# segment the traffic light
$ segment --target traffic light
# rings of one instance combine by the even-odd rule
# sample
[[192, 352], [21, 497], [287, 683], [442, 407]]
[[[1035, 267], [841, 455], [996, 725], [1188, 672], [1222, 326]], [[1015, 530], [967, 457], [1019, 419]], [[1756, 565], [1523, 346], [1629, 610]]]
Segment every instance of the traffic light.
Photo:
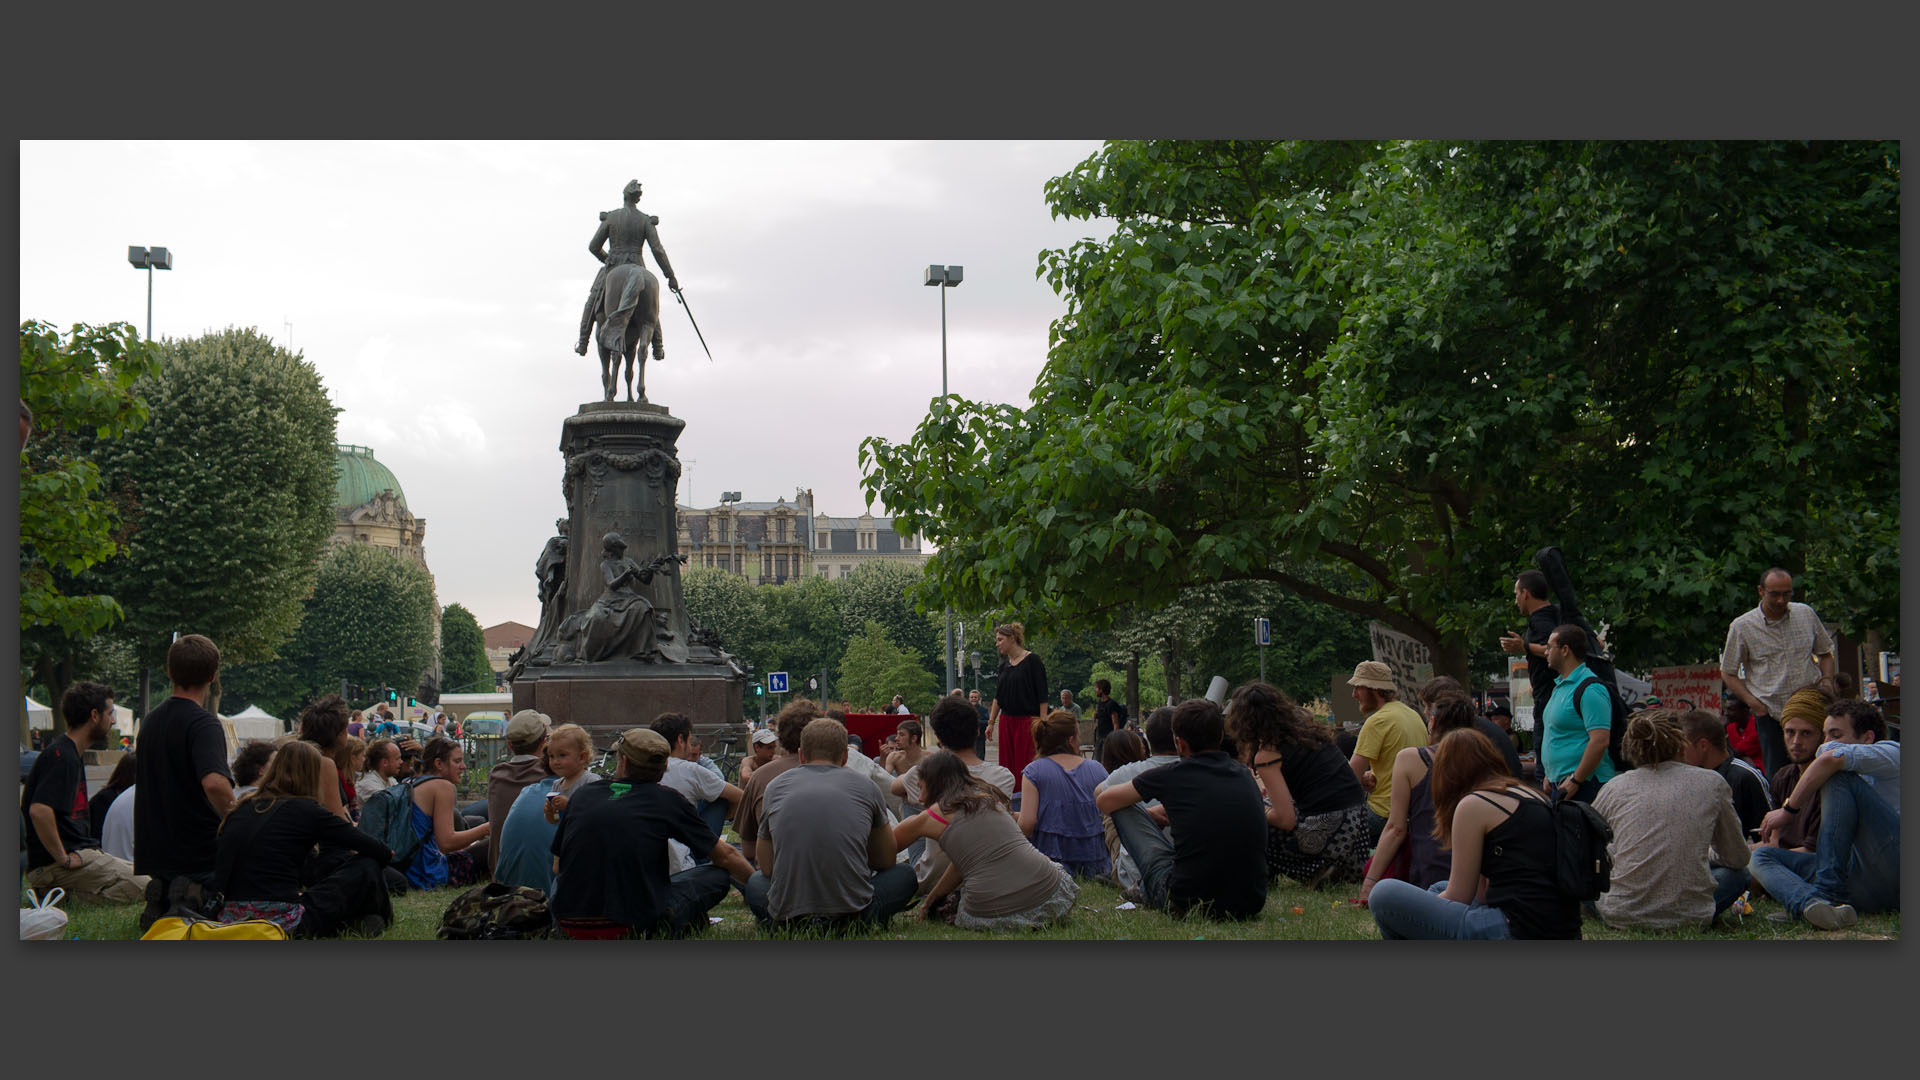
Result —
[[385, 688], [387, 699], [391, 704], [397, 702], [397, 691], [389, 687]]
[[755, 697], [763, 696], [765, 692], [765, 688], [762, 684], [756, 683], [754, 687]]

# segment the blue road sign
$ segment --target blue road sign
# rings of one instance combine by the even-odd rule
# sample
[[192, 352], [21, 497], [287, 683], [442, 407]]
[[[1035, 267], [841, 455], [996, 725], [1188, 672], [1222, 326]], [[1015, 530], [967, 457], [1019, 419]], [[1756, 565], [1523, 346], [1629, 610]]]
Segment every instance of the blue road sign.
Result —
[[769, 693], [782, 694], [788, 692], [788, 672], [781, 671], [769, 673], [767, 679]]
[[1271, 645], [1270, 625], [1268, 618], [1257, 616], [1254, 620], [1256, 644], [1263, 647]]

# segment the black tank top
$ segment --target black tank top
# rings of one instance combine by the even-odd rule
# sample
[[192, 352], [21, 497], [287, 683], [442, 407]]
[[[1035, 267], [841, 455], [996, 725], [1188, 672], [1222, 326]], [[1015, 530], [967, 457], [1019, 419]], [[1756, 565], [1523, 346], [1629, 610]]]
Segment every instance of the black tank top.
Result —
[[1514, 939], [1580, 939], [1579, 903], [1560, 892], [1555, 875], [1556, 836], [1550, 810], [1544, 801], [1516, 794], [1519, 808], [1510, 812], [1484, 792], [1472, 792], [1509, 815], [1484, 838], [1481, 872], [1488, 878], [1487, 905], [1501, 909]]

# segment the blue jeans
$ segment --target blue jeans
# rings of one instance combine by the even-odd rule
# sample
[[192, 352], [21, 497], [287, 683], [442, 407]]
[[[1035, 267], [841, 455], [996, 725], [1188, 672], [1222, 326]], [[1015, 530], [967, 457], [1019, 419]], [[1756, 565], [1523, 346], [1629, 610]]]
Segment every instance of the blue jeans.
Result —
[[1714, 912], [1716, 916], [1732, 905], [1748, 888], [1751, 878], [1748, 868], [1736, 868], [1715, 866], [1710, 869], [1715, 882], [1714, 903]]
[[1506, 940], [1512, 938], [1504, 914], [1498, 909], [1477, 903], [1463, 904], [1439, 896], [1449, 885], [1441, 880], [1426, 890], [1399, 879], [1384, 879], [1376, 884], [1369, 897], [1369, 907], [1383, 939], [1448, 940]]
[[[728, 806], [724, 799], [696, 802], [696, 814], [714, 833], [717, 838], [723, 838], [724, 821]], [[710, 852], [693, 852], [692, 857], [696, 865], [706, 865], [711, 863]]]
[[1133, 859], [1140, 872], [1142, 880], [1140, 891], [1148, 906], [1163, 910], [1171, 910], [1168, 892], [1174, 860], [1174, 850], [1171, 840], [1139, 804], [1118, 809], [1110, 815], [1116, 833], [1123, 847]]
[[1849, 904], [1861, 912], [1880, 912], [1899, 908], [1899, 815], [1857, 774], [1842, 771], [1830, 778], [1821, 790], [1821, 823], [1814, 853], [1774, 848], [1756, 849], [1750, 865], [1753, 877], [1789, 911], [1798, 916], [1815, 899]]
[[648, 937], [666, 936], [679, 937], [691, 931], [706, 929], [708, 912], [725, 898], [731, 879], [725, 870], [716, 865], [708, 864], [691, 868], [671, 877], [669, 902], [660, 924], [652, 928], [637, 928]]
[[[916, 894], [918, 883], [911, 865], [897, 863], [872, 874], [873, 897], [865, 908], [856, 913], [818, 918], [804, 914], [781, 922], [798, 927], [816, 922], [829, 931], [844, 929], [846, 924], [856, 921], [864, 921], [876, 927], [884, 926], [892, 916], [904, 910]], [[776, 926], [768, 905], [772, 880], [757, 869], [740, 890], [750, 910], [763, 929]]]

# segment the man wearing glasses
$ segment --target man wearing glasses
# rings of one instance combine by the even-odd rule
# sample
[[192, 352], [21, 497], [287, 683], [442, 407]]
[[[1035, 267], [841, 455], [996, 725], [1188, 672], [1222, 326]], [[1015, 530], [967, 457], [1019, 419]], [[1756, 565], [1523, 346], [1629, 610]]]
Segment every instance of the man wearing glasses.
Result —
[[1738, 616], [1730, 625], [1721, 660], [1722, 678], [1735, 695], [1748, 704], [1754, 717], [1766, 774], [1772, 776], [1789, 761], [1778, 716], [1792, 693], [1836, 671], [1832, 639], [1810, 605], [1792, 602], [1793, 578], [1787, 570], [1775, 567], [1762, 574], [1759, 606]]

